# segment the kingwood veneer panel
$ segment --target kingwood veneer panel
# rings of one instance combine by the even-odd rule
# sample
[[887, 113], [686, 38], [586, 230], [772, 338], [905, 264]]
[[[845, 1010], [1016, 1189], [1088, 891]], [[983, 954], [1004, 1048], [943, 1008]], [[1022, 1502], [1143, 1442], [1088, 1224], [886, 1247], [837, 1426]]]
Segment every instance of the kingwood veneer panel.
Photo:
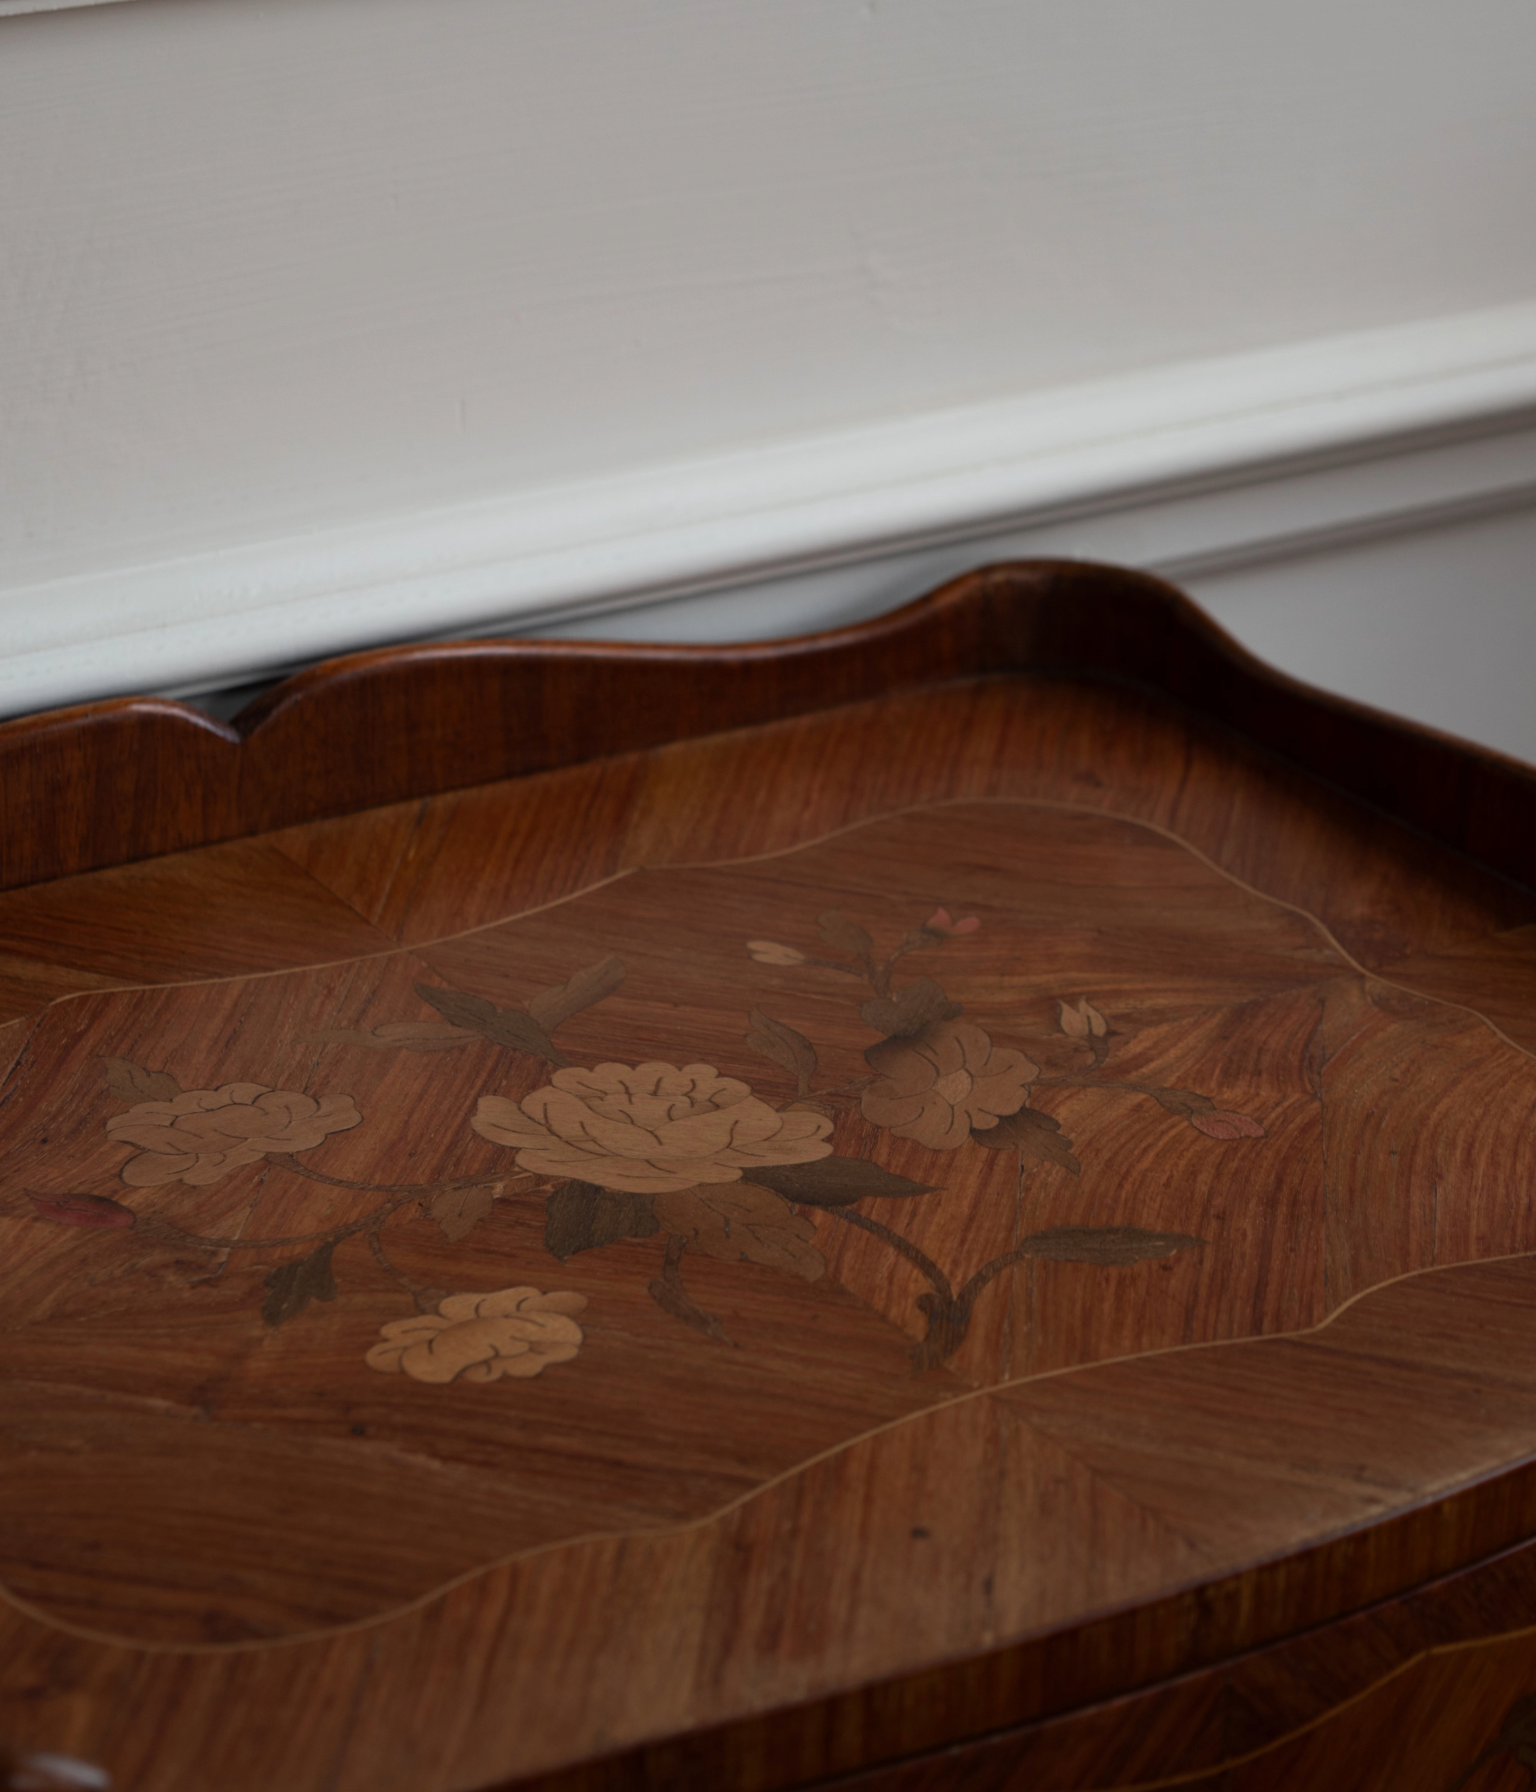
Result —
[[1009, 1729], [897, 1765], [822, 1782], [843, 1792], [1069, 1792], [1176, 1784], [1217, 1792], [1337, 1785], [1377, 1792], [1420, 1786], [1477, 1792], [1528, 1785], [1529, 1751], [1536, 1740], [1536, 1699], [1527, 1693], [1511, 1701], [1510, 1688], [1536, 1687], [1536, 1634], [1526, 1627], [1536, 1600], [1536, 1550], [1528, 1545], [1358, 1615], [1147, 1690], [1052, 1719]]
[[[636, 656], [493, 647], [453, 662], [465, 676], [437, 767], [471, 763], [486, 669], [534, 693], [546, 769], [0, 894], [0, 944], [12, 955], [1, 1060], [3, 1728], [20, 1743], [107, 1762], [123, 1787], [436, 1792], [543, 1777], [551, 1786], [770, 1788], [874, 1769], [910, 1792], [951, 1783], [1103, 1786], [1257, 1768], [1381, 1708], [1427, 1650], [1528, 1623], [1517, 1566], [1474, 1566], [1536, 1532], [1536, 1210], [1531, 1199], [1536, 898], [1462, 849], [1531, 822], [1522, 768], [1404, 730], [1255, 670], [1146, 582], [1056, 569], [986, 576], [833, 643], [738, 655]], [[324, 783], [339, 718], [447, 703], [437, 654], [344, 665], [267, 706], [320, 742], [286, 785], [314, 809], [364, 774]], [[993, 663], [1072, 632], [1063, 593], [1128, 618], [1163, 692]], [[1402, 781], [1402, 759], [1441, 779], [1394, 816], [1275, 756], [1314, 757], [1318, 738], [1359, 749], [1336, 781], [1382, 798]], [[697, 692], [661, 745], [654, 697], [596, 732], [625, 751], [572, 764], [592, 747], [594, 705], [645, 686]], [[759, 719], [713, 735], [729, 680]], [[70, 724], [37, 724], [34, 771]], [[1243, 678], [1259, 739], [1233, 733]]]

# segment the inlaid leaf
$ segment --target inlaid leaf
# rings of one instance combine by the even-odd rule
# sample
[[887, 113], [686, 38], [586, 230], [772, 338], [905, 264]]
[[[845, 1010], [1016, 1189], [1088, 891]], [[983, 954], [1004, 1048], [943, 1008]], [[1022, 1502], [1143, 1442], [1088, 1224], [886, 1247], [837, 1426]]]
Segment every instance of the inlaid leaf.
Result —
[[484, 1036], [480, 1032], [460, 1027], [448, 1021], [407, 1020], [383, 1023], [371, 1029], [326, 1029], [304, 1035], [308, 1041], [325, 1044], [344, 1044], [374, 1049], [401, 1049], [419, 1052], [434, 1052], [474, 1043]]
[[873, 939], [863, 927], [847, 919], [838, 909], [825, 911], [818, 919], [819, 930], [824, 941], [836, 951], [858, 957], [866, 957], [873, 952]]
[[787, 1070], [795, 1076], [802, 1092], [807, 1088], [818, 1067], [818, 1056], [809, 1039], [795, 1029], [773, 1019], [757, 1008], [749, 1012], [750, 1031], [745, 1035], [746, 1043], [765, 1058]]
[[92, 1229], [127, 1229], [134, 1226], [137, 1216], [133, 1210], [110, 1198], [87, 1193], [45, 1194], [27, 1191], [38, 1217], [60, 1224]]
[[265, 1286], [270, 1290], [262, 1309], [264, 1323], [275, 1329], [302, 1313], [313, 1300], [330, 1301], [336, 1299], [337, 1289], [331, 1263], [334, 1241], [327, 1241], [307, 1257], [274, 1269], [265, 1279]]
[[453, 989], [440, 989], [418, 981], [413, 985], [419, 996], [435, 1008], [454, 1026], [477, 1033], [497, 1044], [519, 1050], [558, 1065], [565, 1062], [544, 1030], [530, 1014], [520, 1009], [499, 1010], [485, 998]]
[[648, 1282], [648, 1291], [651, 1297], [663, 1311], [710, 1337], [725, 1341], [726, 1335], [718, 1319], [698, 1307], [689, 1296], [680, 1281], [657, 1277]]
[[1212, 1112], [1215, 1108], [1214, 1101], [1198, 1092], [1164, 1086], [1148, 1086], [1144, 1092], [1170, 1112], [1184, 1118], [1191, 1118], [1197, 1114]]
[[546, 1206], [545, 1247], [562, 1261], [581, 1251], [597, 1248], [628, 1238], [652, 1237], [659, 1229], [650, 1195], [604, 1189], [583, 1181], [571, 1180], [552, 1192]]
[[821, 1277], [827, 1265], [814, 1244], [815, 1225], [792, 1210], [787, 1201], [766, 1187], [745, 1182], [704, 1185], [654, 1196], [655, 1217], [668, 1231], [685, 1238], [691, 1248], [725, 1261], [749, 1261], [774, 1267], [809, 1281]]
[[963, 1012], [962, 1006], [950, 1000], [934, 979], [922, 977], [905, 986], [891, 998], [875, 998], [861, 1005], [860, 1014], [867, 1024], [889, 1037], [903, 1037], [915, 1034], [931, 1022], [956, 1018]]
[[427, 1213], [436, 1223], [449, 1241], [455, 1242], [464, 1237], [492, 1212], [495, 1194], [490, 1186], [480, 1185], [467, 1188], [440, 1190], [426, 1204]]
[[151, 1101], [170, 1101], [182, 1093], [181, 1084], [166, 1070], [153, 1071], [121, 1058], [104, 1056], [101, 1060], [107, 1085], [112, 1094], [130, 1104]]
[[1217, 1140], [1229, 1141], [1241, 1138], [1262, 1138], [1266, 1136], [1266, 1128], [1251, 1116], [1232, 1110], [1220, 1109], [1212, 1099], [1198, 1092], [1170, 1087], [1152, 1086], [1144, 1090], [1167, 1111], [1188, 1121], [1198, 1131]]
[[551, 1033], [573, 1015], [603, 999], [619, 987], [625, 976], [624, 963], [616, 956], [611, 955], [578, 971], [564, 983], [541, 992], [526, 1002], [527, 1011], [546, 1032]]
[[1236, 1111], [1214, 1110], [1194, 1115], [1190, 1123], [1198, 1131], [1209, 1137], [1225, 1141], [1247, 1138], [1262, 1138], [1266, 1136], [1266, 1128], [1251, 1116]]
[[494, 1042], [543, 1059], [553, 1064], [562, 1065], [566, 1062], [544, 1030], [531, 1015], [516, 1009], [499, 1010], [494, 1020], [485, 1028], [486, 1036]]
[[743, 1178], [764, 1186], [801, 1205], [823, 1208], [847, 1207], [866, 1197], [886, 1198], [915, 1196], [935, 1191], [934, 1185], [925, 1185], [889, 1171], [863, 1158], [831, 1156], [808, 1163], [744, 1169]]
[[755, 962], [782, 967], [795, 966], [806, 962], [806, 955], [797, 949], [782, 943], [768, 940], [754, 939], [746, 942], [749, 957]]
[[438, 988], [417, 980], [413, 984], [416, 993], [454, 1026], [485, 1036], [487, 1024], [494, 1021], [497, 1015], [496, 1005], [485, 998], [451, 988]]
[[1027, 1107], [1001, 1119], [992, 1129], [972, 1129], [972, 1140], [991, 1150], [1019, 1149], [1025, 1159], [1050, 1163], [1077, 1175], [1082, 1167], [1072, 1151], [1072, 1142], [1062, 1131], [1059, 1122], [1048, 1114]]
[[1029, 1235], [1018, 1248], [1023, 1253], [1050, 1261], [1082, 1262], [1104, 1266], [1126, 1266], [1145, 1260], [1165, 1258], [1183, 1250], [1201, 1247], [1208, 1241], [1190, 1235], [1154, 1232], [1132, 1227], [1111, 1226], [1107, 1227], [1057, 1227]]

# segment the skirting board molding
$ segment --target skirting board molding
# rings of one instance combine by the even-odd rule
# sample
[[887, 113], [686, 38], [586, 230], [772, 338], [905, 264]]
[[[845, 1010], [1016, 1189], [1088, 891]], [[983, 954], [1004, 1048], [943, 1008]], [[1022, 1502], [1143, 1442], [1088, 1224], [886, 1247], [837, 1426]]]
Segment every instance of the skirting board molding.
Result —
[[1448, 519], [1519, 507], [1536, 499], [1536, 303], [1159, 369], [1090, 386], [1038, 393], [561, 489], [530, 491], [180, 559], [0, 590], [7, 648], [0, 662], [0, 713], [11, 714], [130, 691], [194, 694], [291, 669], [332, 653], [405, 639], [590, 629], [579, 621], [626, 610], [646, 608], [633, 633], [657, 639], [693, 617], [692, 639], [785, 635], [876, 612], [981, 561], [1038, 553], [1083, 555], [1190, 578]]
[[0, 18], [40, 12], [80, 9], [84, 7], [115, 3], [115, 0], [0, 0]]

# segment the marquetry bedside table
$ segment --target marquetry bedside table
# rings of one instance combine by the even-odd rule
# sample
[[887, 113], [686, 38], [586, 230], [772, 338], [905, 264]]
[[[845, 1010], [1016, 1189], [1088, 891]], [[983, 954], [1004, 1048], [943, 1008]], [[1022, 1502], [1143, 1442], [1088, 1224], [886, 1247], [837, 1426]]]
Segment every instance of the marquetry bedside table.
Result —
[[119, 1792], [467, 1792], [476, 1788], [1096, 1792], [1150, 1786], [1495, 1792], [1536, 1761], [1536, 776], [1519, 765], [1303, 688], [1252, 661], [1168, 587], [1104, 568], [1035, 563], [978, 573], [884, 620], [831, 635], [733, 650], [484, 643], [364, 653], [291, 679], [228, 729], [167, 701], [104, 702], [2, 728], [0, 1426], [0, 1740], [107, 1771]]

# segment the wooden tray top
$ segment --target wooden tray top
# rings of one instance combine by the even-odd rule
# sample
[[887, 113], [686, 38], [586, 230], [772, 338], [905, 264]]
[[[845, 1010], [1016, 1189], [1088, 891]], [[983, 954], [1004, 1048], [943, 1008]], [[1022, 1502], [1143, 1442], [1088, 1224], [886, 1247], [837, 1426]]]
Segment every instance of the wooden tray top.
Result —
[[878, 624], [730, 652], [494, 643], [360, 655], [294, 679], [229, 730], [167, 702], [113, 702], [0, 728], [6, 893], [0, 895], [0, 1584], [0, 1741], [101, 1765], [120, 1792], [460, 1792], [491, 1786], [763, 1792], [815, 1782], [883, 1792], [1196, 1786], [1515, 1787], [1536, 1680], [1536, 1350], [1536, 778], [1518, 765], [1302, 688], [1256, 664], [1166, 586], [1106, 569], [1036, 564], [978, 573]]

